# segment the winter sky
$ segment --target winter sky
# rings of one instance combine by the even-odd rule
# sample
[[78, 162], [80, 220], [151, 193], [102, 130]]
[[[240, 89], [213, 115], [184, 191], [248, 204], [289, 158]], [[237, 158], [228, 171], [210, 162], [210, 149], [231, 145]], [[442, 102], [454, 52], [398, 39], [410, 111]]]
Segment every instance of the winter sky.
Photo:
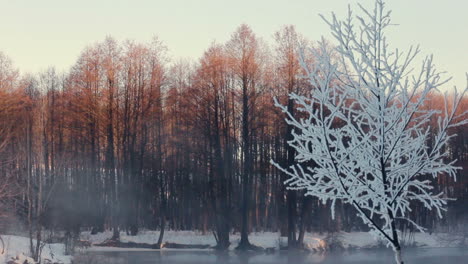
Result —
[[[55, 65], [59, 70], [68, 70], [85, 46], [104, 39], [107, 34], [119, 40], [128, 38], [140, 41], [150, 40], [153, 35], [159, 36], [169, 48], [173, 60], [180, 57], [197, 59], [209, 46], [212, 41], [225, 42], [241, 23], [248, 23], [257, 35], [271, 42], [273, 33], [285, 24], [295, 24], [298, 32], [315, 41], [323, 35], [331, 39], [328, 28], [319, 17], [319, 13], [327, 15], [333, 10], [341, 17], [346, 14], [348, 2], [353, 5], [358, 2], [369, 7], [373, 7], [374, 0], [228, 0], [124, 0], [82, 0], [78, 1], [54, 0], [0, 0], [0, 49], [13, 59], [16, 65], [23, 72], [36, 72]], [[421, 44], [422, 54], [434, 54], [436, 64], [440, 70], [448, 71], [453, 78], [451, 85], [466, 86], [465, 74], [468, 70], [468, 1], [460, 0], [388, 0], [386, 5], [393, 10], [393, 22], [400, 24], [389, 32], [388, 37], [395, 47], [405, 48], [412, 44]]]

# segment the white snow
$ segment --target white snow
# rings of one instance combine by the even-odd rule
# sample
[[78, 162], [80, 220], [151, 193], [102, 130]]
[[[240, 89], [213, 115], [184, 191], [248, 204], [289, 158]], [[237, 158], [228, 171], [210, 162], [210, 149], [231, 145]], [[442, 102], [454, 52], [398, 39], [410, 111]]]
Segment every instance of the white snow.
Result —
[[[27, 259], [29, 263], [33, 263], [31, 258], [26, 257], [30, 255], [29, 244], [29, 238], [19, 236], [3, 235], [1, 236], [5, 244], [5, 253], [0, 255], [0, 263], [5, 263], [13, 258], [17, 259], [16, 263], [23, 263]], [[64, 244], [45, 244], [42, 253], [42, 263], [65, 263], [63, 264], [71, 263], [71, 256], [67, 256], [63, 255], [64, 251]], [[0, 252], [1, 253], [1, 247]]]
[[[16, 263], [23, 263], [26, 259], [31, 263], [29, 256], [29, 238], [25, 237], [6, 235], [2, 235], [5, 245], [5, 253], [0, 255], [0, 263], [5, 263], [13, 258], [17, 258]], [[184, 244], [208, 244], [213, 246], [217, 243], [211, 233], [203, 233], [195, 231], [165, 231], [164, 242], [170, 242]], [[341, 232], [334, 235], [341, 243], [344, 248], [352, 248], [359, 249], [377, 247], [383, 243], [378, 241], [368, 232]], [[284, 245], [288, 239], [275, 232], [258, 232], [249, 234], [249, 241], [258, 246], [265, 248], [273, 248], [278, 249], [280, 244]], [[66, 264], [71, 263], [72, 257], [63, 255], [64, 251], [64, 244], [46, 244], [43, 249], [42, 258], [42, 263], [62, 263]], [[446, 247], [455, 246], [446, 243], [447, 239], [440, 239], [443, 237], [447, 238], [450, 235], [442, 234], [414, 233], [414, 245], [420, 247]], [[159, 231], [142, 230], [137, 236], [128, 236], [125, 232], [121, 232], [121, 241], [152, 244], [156, 243], [159, 235]], [[308, 249], [315, 251], [323, 251], [327, 246], [327, 238], [331, 235], [315, 233], [306, 233], [304, 241]], [[93, 244], [98, 244], [112, 237], [112, 232], [109, 231], [95, 235], [90, 235], [90, 232], [82, 232], [81, 239], [90, 241]], [[146, 250], [150, 251], [154, 249], [136, 249], [105, 247], [98, 247], [94, 245], [86, 250], [93, 251], [130, 251], [135, 250], [139, 251]], [[231, 245], [229, 249], [234, 250], [240, 240], [240, 234], [236, 233], [230, 235]], [[185, 249], [167, 249], [165, 248], [161, 250], [173, 250], [182, 251]]]
[[[215, 238], [211, 232], [204, 233], [195, 231], [165, 231], [163, 242], [168, 242], [184, 244], [207, 244], [212, 246], [216, 245]], [[280, 234], [273, 232], [262, 232], [260, 233], [251, 233], [249, 237], [250, 242], [265, 248], [272, 247], [278, 247]], [[120, 242], [130, 242], [141, 243], [156, 244], [159, 237], [159, 231], [142, 231], [136, 236], [128, 236], [125, 232], [121, 232], [120, 237]], [[104, 232], [94, 235], [90, 235], [90, 232], [83, 232], [81, 235], [81, 239], [89, 241], [94, 244], [99, 244], [113, 236], [111, 231]], [[231, 234], [230, 237], [231, 244], [230, 249], [234, 249], [240, 240], [240, 234]]]
[[[211, 246], [215, 246], [216, 242], [212, 234], [208, 232], [205, 234], [195, 231], [165, 231], [163, 242], [168, 242], [193, 245], [194, 244], [207, 244]], [[345, 249], [350, 248], [362, 249], [363, 248], [372, 248], [381, 246], [383, 242], [376, 240], [374, 236], [367, 232], [340, 232], [335, 235]], [[278, 249], [280, 245], [285, 245], [288, 238], [282, 237], [276, 232], [254, 232], [249, 235], [249, 240], [252, 244], [266, 248], [273, 248]], [[452, 247], [439, 238], [446, 235], [442, 234], [414, 233], [411, 241], [407, 241], [405, 236], [402, 237], [403, 246], [407, 242], [418, 247]], [[159, 231], [142, 230], [137, 236], [128, 236], [125, 232], [121, 232], [121, 242], [127, 242], [143, 243], [156, 244], [159, 236]], [[304, 243], [308, 249], [316, 251], [323, 251], [327, 246], [327, 234], [311, 233], [306, 233]], [[93, 244], [98, 244], [113, 236], [111, 231], [107, 231], [96, 235], [90, 235], [90, 232], [82, 232], [81, 239], [90, 241]], [[229, 249], [234, 250], [240, 240], [240, 234], [236, 233], [230, 235], [231, 244]], [[128, 251], [133, 249], [123, 249], [108, 247], [99, 247], [93, 246], [88, 250], [101, 251], [123, 250]], [[161, 250], [182, 250], [180, 249], [170, 249], [164, 248]]]
[[[168, 242], [193, 245], [194, 244], [207, 244], [211, 246], [215, 246], [216, 242], [212, 233], [208, 232], [204, 234], [202, 232], [192, 231], [165, 231], [163, 242]], [[266, 248], [278, 248], [280, 243], [280, 239], [282, 239], [278, 233], [274, 232], [261, 232], [255, 233], [256, 232], [249, 234], [249, 240], [252, 244]], [[120, 239], [123, 242], [128, 242], [156, 244], [159, 236], [159, 231], [142, 231], [136, 236], [128, 236], [125, 232], [121, 232]], [[94, 235], [90, 235], [90, 232], [83, 232], [81, 235], [81, 239], [90, 241], [93, 244], [99, 244], [113, 236], [111, 231], [104, 232]], [[325, 235], [310, 234], [308, 233], [305, 238], [305, 241], [308, 246], [312, 248], [317, 248], [321, 242]], [[236, 233], [230, 235], [231, 244], [229, 249], [233, 250], [237, 245], [240, 240], [240, 234]]]
[[[28, 258], [29, 254], [29, 238], [25, 237], [6, 235], [2, 235], [5, 245], [5, 253], [0, 255], [0, 263], [5, 263], [13, 258], [17, 258], [16, 263], [23, 263], [26, 259], [30, 264], [32, 259]], [[345, 249], [348, 248], [361, 249], [378, 247], [382, 245], [382, 241], [377, 241], [372, 235], [367, 232], [342, 232], [333, 234]], [[212, 234], [193, 231], [165, 231], [164, 242], [170, 242], [184, 244], [207, 244], [214, 246], [216, 242]], [[418, 247], [425, 247], [429, 248], [459, 246], [450, 244], [448, 238], [454, 235], [442, 234], [413, 233], [410, 243]], [[286, 245], [287, 238], [281, 237], [279, 233], [275, 232], [258, 232], [249, 234], [249, 241], [258, 246], [265, 248], [273, 248], [278, 249], [280, 245]], [[72, 257], [63, 255], [64, 251], [64, 244], [46, 244], [43, 249], [42, 258], [42, 263], [62, 263], [66, 264], [71, 263]], [[159, 231], [142, 230], [137, 236], [128, 236], [125, 232], [121, 232], [121, 241], [152, 244], [156, 243], [159, 235]], [[331, 236], [330, 234], [306, 233], [304, 241], [307, 248], [313, 251], [319, 251], [326, 250], [327, 244], [327, 237]], [[109, 231], [95, 235], [90, 235], [90, 232], [82, 232], [81, 239], [90, 241], [93, 244], [98, 244], [112, 237], [112, 232]], [[150, 251], [154, 249], [136, 249], [105, 247], [93, 246], [85, 250], [96, 251], [141, 251], [146, 250]], [[236, 233], [230, 235], [231, 245], [229, 249], [234, 250], [240, 240], [240, 234]], [[162, 250], [168, 251], [171, 250], [182, 251], [185, 249], [171, 249], [163, 248]], [[404, 241], [406, 237], [402, 236]]]

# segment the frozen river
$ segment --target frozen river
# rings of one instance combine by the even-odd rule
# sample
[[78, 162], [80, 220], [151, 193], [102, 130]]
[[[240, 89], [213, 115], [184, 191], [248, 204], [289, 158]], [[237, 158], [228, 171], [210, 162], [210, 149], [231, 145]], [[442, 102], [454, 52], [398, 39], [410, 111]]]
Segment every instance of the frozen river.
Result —
[[[103, 264], [105, 263], [126, 264], [216, 264], [284, 264], [288, 263], [295, 264], [315, 263], [332, 264], [390, 264], [394, 263], [393, 253], [389, 250], [382, 250], [357, 250], [352, 252], [331, 254], [313, 254], [293, 252], [277, 252], [272, 254], [258, 253], [242, 253], [238, 252], [220, 253], [209, 251], [119, 251], [87, 252], [85, 255], [79, 256], [75, 259], [75, 263], [84, 264]], [[426, 248], [424, 249], [406, 249], [404, 252], [404, 259], [406, 264], [437, 264], [468, 263], [468, 250], [457, 248]]]

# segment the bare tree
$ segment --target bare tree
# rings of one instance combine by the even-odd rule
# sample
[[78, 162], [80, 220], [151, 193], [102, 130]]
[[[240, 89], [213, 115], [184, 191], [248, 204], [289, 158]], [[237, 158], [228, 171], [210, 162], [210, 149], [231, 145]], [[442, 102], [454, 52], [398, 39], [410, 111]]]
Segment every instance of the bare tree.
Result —
[[213, 232], [217, 243], [216, 249], [225, 250], [230, 246], [229, 234], [232, 223], [229, 201], [229, 195], [232, 191], [229, 187], [229, 176], [228, 168], [231, 168], [228, 155], [231, 153], [230, 139], [232, 136], [232, 131], [230, 114], [233, 110], [230, 106], [229, 100], [232, 100], [232, 80], [228, 65], [228, 58], [222, 45], [213, 44], [205, 53], [200, 62], [200, 66], [197, 71], [196, 79], [197, 93], [197, 98], [193, 100], [193, 104], [202, 105], [202, 111], [197, 117], [198, 123], [197, 127], [201, 132], [209, 146], [208, 156], [210, 161], [209, 176], [209, 195], [214, 215], [215, 228]]
[[[284, 27], [275, 33], [276, 47], [277, 73], [279, 77], [281, 93], [282, 99], [286, 101], [288, 112], [295, 117], [295, 110], [294, 99], [287, 97], [291, 93], [300, 94], [301, 83], [303, 80], [299, 78], [302, 70], [300, 64], [298, 50], [297, 46], [306, 45], [304, 38], [297, 33], [294, 26], [290, 25]], [[302, 245], [305, 231], [304, 220], [306, 215], [305, 212], [302, 213], [301, 226], [298, 236], [296, 238], [296, 226], [298, 221], [297, 196], [297, 192], [290, 190], [286, 190], [286, 185], [283, 184], [280, 197], [284, 197], [283, 192], [286, 191], [287, 223], [288, 248], [293, 248]], [[282, 163], [284, 167], [288, 167], [294, 164], [294, 160], [295, 152], [294, 148], [288, 145], [288, 141], [293, 139], [292, 131], [294, 126], [286, 124], [283, 141], [284, 147], [284, 157]], [[287, 175], [282, 174], [282, 183], [286, 180]], [[307, 207], [305, 203], [310, 200], [305, 197], [303, 208]]]
[[[11, 95], [0, 91], [0, 97], [4, 98], [8, 98], [11, 100], [2, 100], [0, 103], [0, 167], [3, 169], [0, 169], [0, 231], [7, 227], [3, 226], [14, 216], [11, 209], [12, 202], [15, 197], [20, 194], [20, 190], [10, 170], [7, 169], [11, 159], [7, 154], [6, 150], [11, 141], [15, 119], [12, 116], [16, 101], [12, 97]], [[4, 242], [0, 235], [0, 244], [1, 242], [0, 254], [3, 254], [5, 249]]]
[[253, 149], [252, 138], [252, 119], [254, 114], [256, 93], [258, 83], [257, 83], [260, 71], [259, 52], [259, 44], [257, 38], [248, 25], [242, 24], [233, 34], [230, 41], [226, 45], [231, 58], [232, 68], [237, 78], [241, 97], [241, 117], [242, 159], [242, 191], [241, 240], [238, 247], [240, 249], [251, 249], [252, 247], [248, 239], [250, 210], [252, 186], [253, 168], [253, 157], [252, 153]]
[[[355, 26], [351, 10], [346, 20], [340, 21], [334, 15], [330, 21], [325, 19], [338, 43], [336, 48], [330, 49], [322, 42], [321, 48], [314, 53], [318, 61], [310, 66], [304, 63], [303, 67], [307, 72], [307, 79], [316, 88], [309, 96], [301, 96], [293, 93], [289, 96], [299, 105], [298, 109], [303, 115], [296, 117], [288, 112], [288, 108], [277, 103], [278, 107], [288, 114], [287, 123], [294, 126], [293, 139], [288, 142], [296, 150], [295, 165], [285, 168], [273, 162], [279, 168], [291, 177], [287, 182], [295, 190], [306, 190], [307, 195], [315, 196], [324, 202], [331, 201], [332, 219], [336, 202], [340, 201], [352, 205], [357, 211], [359, 216], [375, 235], [385, 240], [394, 249], [396, 262], [402, 263], [400, 239], [396, 225], [398, 221], [405, 221], [422, 231], [420, 226], [408, 217], [412, 203], [420, 203], [426, 208], [435, 210], [441, 218], [446, 202], [441, 193], [433, 193], [432, 182], [421, 177], [431, 175], [435, 178], [442, 174], [454, 177], [458, 168], [453, 161], [447, 161], [445, 147], [453, 136], [446, 133], [449, 128], [464, 124], [467, 120], [455, 115], [458, 106], [468, 87], [460, 95], [455, 91], [452, 100], [446, 95], [444, 113], [422, 108], [429, 93], [444, 85], [447, 80], [434, 67], [431, 56], [425, 59], [419, 71], [413, 76], [408, 75], [409, 67], [420, 50], [411, 48], [404, 56], [399, 50], [391, 52], [384, 34], [390, 23], [390, 13], [385, 10], [383, 1], [377, 0], [374, 9], [370, 11], [360, 6], [364, 16], [356, 16], [358, 22]], [[428, 148], [426, 143], [431, 135], [425, 126], [433, 115], [438, 117], [437, 131], [434, 135], [432, 148]], [[332, 52], [337, 52], [341, 63], [332, 63]], [[304, 163], [314, 161], [317, 166], [311, 167]]]

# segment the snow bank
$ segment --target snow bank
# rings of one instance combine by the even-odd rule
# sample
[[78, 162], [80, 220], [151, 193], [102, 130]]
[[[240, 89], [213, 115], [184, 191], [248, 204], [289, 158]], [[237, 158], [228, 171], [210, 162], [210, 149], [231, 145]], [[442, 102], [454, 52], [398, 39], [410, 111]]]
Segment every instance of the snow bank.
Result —
[[[215, 245], [216, 241], [211, 233], [202, 234], [201, 232], [193, 231], [165, 231], [164, 236], [164, 242], [169, 242], [185, 244], [204, 244]], [[139, 232], [137, 236], [130, 236], [125, 233], [127, 232], [120, 232], [120, 242], [132, 242], [139, 243], [156, 244], [158, 240], [159, 236], [159, 231], [148, 231], [144, 230]], [[81, 232], [81, 239], [89, 241], [93, 244], [99, 244], [112, 237], [112, 231], [106, 231], [95, 235], [91, 235], [90, 232]], [[231, 239], [232, 242], [232, 236]]]
[[[165, 231], [163, 242], [168, 242], [193, 245], [194, 244], [207, 244], [213, 246], [217, 245], [215, 239], [212, 233], [203, 233], [195, 231]], [[283, 237], [282, 238], [278, 232], [255, 232], [249, 234], [249, 240], [252, 244], [266, 248], [279, 248], [280, 244], [282, 245], [286, 243], [287, 239]], [[123, 242], [132, 242], [139, 243], [156, 244], [159, 237], [159, 231], [142, 231], [136, 236], [128, 236], [125, 232], [121, 232], [120, 239]], [[325, 235], [320, 235], [312, 233], [307, 233], [304, 239], [304, 242], [309, 249], [315, 249], [324, 247], [324, 239]], [[99, 244], [112, 237], [112, 231], [107, 231], [95, 235], [91, 235], [90, 232], [83, 232], [81, 235], [81, 239], [90, 241], [93, 244]], [[229, 249], [232, 250], [236, 247], [240, 240], [240, 233], [235, 233], [230, 235], [231, 244]]]
[[[378, 247], [384, 245], [366, 232], [341, 232], [332, 234], [306, 233], [304, 240], [306, 247], [311, 250], [320, 251], [327, 249], [331, 240], [338, 241], [343, 248], [353, 248], [357, 249]], [[25, 256], [29, 256], [29, 238], [17, 236], [6, 236], [2, 236], [5, 243], [5, 253], [0, 255], [0, 264], [5, 263], [13, 258], [17, 258], [16, 263], [23, 263], [25, 260], [32, 261]], [[170, 242], [184, 244], [208, 244], [212, 246], [216, 246], [216, 241], [211, 233], [203, 233], [195, 231], [166, 231], [164, 237], [164, 242]], [[402, 236], [403, 244], [421, 247], [447, 247], [454, 246], [443, 242], [446, 240], [441, 239], [442, 234], [414, 233], [410, 238]], [[277, 248], [286, 245], [288, 239], [275, 232], [259, 232], [249, 234], [249, 239], [251, 243], [264, 248]], [[42, 263], [62, 263], [66, 264], [71, 263], [71, 256], [64, 256], [64, 244], [46, 244], [43, 249], [42, 258]], [[143, 230], [136, 236], [128, 236], [125, 232], [121, 232], [121, 242], [128, 242], [156, 244], [159, 236], [159, 231], [149, 231]], [[94, 244], [100, 243], [112, 237], [112, 231], [91, 235], [90, 232], [82, 232], [81, 239], [89, 241]], [[140, 251], [143, 249], [122, 249], [107, 247], [92, 247], [88, 250], [109, 251], [123, 250], [127, 251], [136, 250]], [[231, 243], [230, 250], [234, 249], [240, 240], [240, 234], [236, 233], [230, 235], [230, 239]], [[164, 250], [184, 250], [182, 249], [161, 249]]]
[[[307, 249], [319, 251], [326, 250], [332, 241], [338, 241], [344, 249], [355, 248], [353, 249], [372, 248], [385, 246], [384, 242], [376, 240], [369, 232], [341, 232], [332, 234], [306, 233], [304, 240]], [[207, 244], [215, 247], [216, 242], [212, 234], [208, 232], [204, 234], [196, 231], [165, 231], [163, 242], [168, 242], [193, 245], [194, 244]], [[441, 242], [439, 234], [417, 233], [413, 233], [411, 237], [401, 236], [403, 245], [422, 247], [448, 247], [451, 246]], [[279, 233], [275, 232], [255, 232], [249, 234], [249, 239], [252, 244], [266, 248], [278, 248], [287, 244], [287, 238], [281, 237]], [[159, 236], [159, 231], [149, 231], [143, 230], [136, 236], [130, 236], [123, 232], [120, 234], [122, 242], [128, 242], [156, 244]], [[81, 235], [81, 239], [90, 241], [93, 244], [98, 244], [112, 237], [112, 232], [108, 231], [94, 235], [84, 231]], [[230, 235], [231, 247], [228, 249], [233, 250], [237, 245], [240, 240], [240, 234], [235, 233]], [[113, 250], [111, 248], [106, 250]]]
[[[32, 259], [25, 257], [30, 255], [29, 245], [29, 238], [25, 237], [5, 235], [1, 236], [5, 244], [5, 253], [0, 255], [0, 263], [5, 263], [13, 258], [17, 259], [16, 263], [23, 263], [26, 259], [31, 264]], [[42, 263], [62, 263], [66, 264], [71, 263], [71, 256], [64, 256], [64, 244], [45, 244], [45, 245], [42, 251]], [[1, 254], [1, 248], [0, 251]]]

